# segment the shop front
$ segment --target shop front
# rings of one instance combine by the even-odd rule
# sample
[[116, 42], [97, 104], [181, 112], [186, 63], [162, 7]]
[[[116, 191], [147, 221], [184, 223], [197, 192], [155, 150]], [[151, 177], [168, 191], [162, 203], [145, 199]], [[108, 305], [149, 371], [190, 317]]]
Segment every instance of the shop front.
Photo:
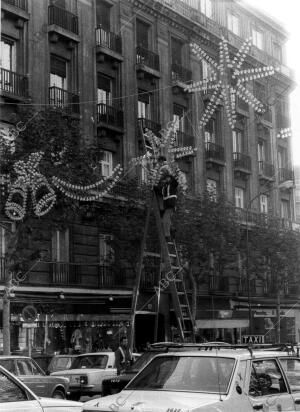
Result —
[[249, 319], [237, 319], [231, 318], [229, 319], [196, 319], [196, 333], [199, 341], [209, 341], [207, 342], [216, 341], [220, 341], [234, 344], [241, 343], [243, 335], [247, 333], [249, 329]]

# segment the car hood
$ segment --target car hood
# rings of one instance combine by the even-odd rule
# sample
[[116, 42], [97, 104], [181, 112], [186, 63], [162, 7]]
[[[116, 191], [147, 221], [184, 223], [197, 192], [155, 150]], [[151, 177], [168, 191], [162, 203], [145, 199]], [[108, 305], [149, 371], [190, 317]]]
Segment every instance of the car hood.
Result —
[[[86, 368], [80, 368], [78, 369], [71, 369], [59, 371], [51, 373], [50, 377], [51, 376], [61, 376], [78, 375], [82, 375], [87, 373], [91, 374], [92, 373], [98, 373], [102, 371], [104, 372], [105, 370], [107, 373], [107, 369]], [[109, 370], [110, 372], [113, 370]]]
[[181, 412], [185, 412], [205, 406], [206, 407], [220, 401], [220, 395], [216, 394], [195, 393], [168, 391], [136, 391], [124, 390], [117, 394], [100, 398], [85, 402], [83, 411], [106, 411], [111, 410], [121, 412], [129, 411], [142, 412], [159, 411], [176, 410]]
[[71, 400], [66, 400], [51, 398], [43, 398], [43, 397], [38, 399], [41, 406], [45, 409], [50, 408], [48, 409], [56, 410], [52, 408], [64, 408], [64, 410], [67, 410], [67, 408], [71, 408], [68, 410], [71, 410], [75, 412], [81, 412], [82, 410], [83, 403], [79, 402], [69, 401]]

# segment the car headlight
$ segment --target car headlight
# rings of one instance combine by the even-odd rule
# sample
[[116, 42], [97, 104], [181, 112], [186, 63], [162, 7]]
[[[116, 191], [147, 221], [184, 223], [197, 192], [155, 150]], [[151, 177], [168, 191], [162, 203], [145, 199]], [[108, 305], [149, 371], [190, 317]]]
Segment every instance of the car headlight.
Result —
[[88, 383], [88, 377], [85, 375], [81, 375], [80, 378], [80, 384], [83, 385], [87, 385]]

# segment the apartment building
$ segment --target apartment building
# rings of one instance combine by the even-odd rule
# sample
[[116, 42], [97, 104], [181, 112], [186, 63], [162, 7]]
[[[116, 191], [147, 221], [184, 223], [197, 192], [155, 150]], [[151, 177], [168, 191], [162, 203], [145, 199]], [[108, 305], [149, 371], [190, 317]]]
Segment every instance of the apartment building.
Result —
[[[216, 193], [224, 193], [239, 211], [241, 224], [260, 213], [271, 213], [288, 220], [294, 220], [293, 191], [285, 182], [293, 180], [290, 141], [280, 136], [280, 130], [290, 126], [288, 97], [293, 87], [293, 74], [285, 63], [286, 31], [277, 22], [240, 1], [187, 0], [3, 0], [1, 35], [2, 59], [0, 82], [1, 100], [0, 122], [3, 129], [10, 127], [21, 104], [33, 104], [36, 108], [52, 106], [63, 108], [68, 116], [77, 118], [85, 137], [97, 146], [103, 176], [108, 176], [119, 162], [126, 169], [131, 158], [143, 154], [142, 132], [148, 129], [156, 134], [172, 120], [176, 121], [179, 146], [197, 147], [196, 155], [182, 158], [178, 164], [186, 176], [190, 193], [202, 193], [206, 188]], [[134, 273], [114, 273], [113, 264], [105, 259], [110, 253], [109, 234], [88, 222], [74, 225], [64, 232], [57, 230], [50, 234], [51, 263], [35, 268], [16, 289], [11, 301], [12, 347], [22, 349], [28, 346], [28, 334], [22, 313], [25, 306], [34, 306], [37, 312], [33, 346], [38, 350], [45, 349], [45, 329], [56, 350], [72, 347], [70, 342], [77, 338], [80, 346], [85, 342], [98, 341], [108, 346], [130, 327], [130, 312]], [[264, 106], [264, 114], [257, 114], [250, 104], [239, 98], [236, 104], [237, 121], [233, 130], [227, 122], [224, 105], [220, 104], [203, 127], [199, 126], [201, 117], [211, 98], [211, 91], [188, 93], [185, 87], [193, 82], [210, 78], [210, 65], [192, 53], [190, 43], [197, 43], [214, 61], [219, 62], [219, 44], [224, 37], [228, 42], [231, 59], [237, 53], [244, 41], [251, 37], [252, 43], [243, 63], [249, 69], [272, 65], [278, 69], [274, 75], [247, 81], [247, 88]], [[249, 326], [247, 311], [247, 291], [229, 280], [224, 284], [217, 281], [200, 291], [196, 326], [210, 337], [238, 340]], [[265, 311], [271, 319], [275, 308], [274, 299], [268, 297], [259, 285], [253, 285], [258, 335], [264, 330], [260, 323]], [[137, 317], [136, 330], [140, 344], [153, 340], [152, 328], [154, 321], [153, 305], [149, 304]], [[163, 319], [159, 339], [170, 338], [170, 325]], [[289, 328], [295, 330], [297, 310], [288, 313]], [[146, 301], [153, 291], [145, 281], [142, 290]], [[4, 231], [1, 227], [2, 245], [0, 253], [5, 254]], [[286, 295], [286, 307], [290, 307], [295, 300]], [[2, 267], [2, 287], [4, 291], [4, 271]], [[142, 170], [137, 179], [143, 181]], [[265, 187], [274, 188], [266, 194]]]

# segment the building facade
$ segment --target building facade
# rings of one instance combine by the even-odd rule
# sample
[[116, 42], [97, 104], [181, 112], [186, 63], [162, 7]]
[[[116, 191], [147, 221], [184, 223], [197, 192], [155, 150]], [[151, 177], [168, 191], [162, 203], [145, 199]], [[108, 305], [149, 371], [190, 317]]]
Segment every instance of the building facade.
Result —
[[[215, 193], [224, 193], [239, 211], [240, 221], [243, 226], [260, 213], [271, 213], [289, 222], [295, 218], [293, 191], [285, 182], [294, 181], [289, 138], [282, 138], [280, 131], [290, 126], [288, 97], [293, 85], [293, 75], [285, 63], [286, 32], [278, 23], [247, 5], [237, 1], [189, 0], [54, 0], [3, 0], [1, 35], [2, 59], [0, 83], [1, 99], [1, 128], [6, 129], [13, 125], [20, 104], [31, 104], [36, 108], [52, 106], [63, 108], [68, 115], [78, 119], [85, 138], [97, 146], [102, 176], [108, 176], [119, 162], [126, 168], [131, 158], [143, 154], [142, 133], [146, 128], [157, 134], [171, 119], [176, 121], [178, 145], [197, 147], [196, 155], [182, 158], [178, 164], [186, 176], [190, 192], [199, 194], [207, 189]], [[112, 346], [121, 334], [130, 329], [130, 312], [134, 274], [125, 270], [115, 274], [113, 261], [109, 261], [109, 234], [90, 224], [75, 223], [69, 229], [52, 231], [47, 245], [51, 252], [51, 263], [35, 267], [17, 287], [11, 301], [12, 341], [14, 349], [26, 349], [30, 338], [24, 323], [23, 308], [29, 305], [36, 308], [36, 326], [32, 346], [38, 350], [45, 350], [48, 337], [56, 351], [77, 346], [89, 350], [93, 344]], [[198, 59], [191, 51], [190, 42], [198, 43], [213, 60], [218, 61], [220, 40], [227, 39], [231, 58], [250, 36], [253, 43], [245, 59], [245, 68], [251, 68], [272, 65], [278, 69], [273, 76], [247, 81], [247, 87], [264, 106], [265, 112], [259, 116], [250, 105], [238, 98], [236, 105], [237, 121], [234, 130], [229, 126], [223, 105], [219, 105], [203, 128], [199, 126], [200, 117], [211, 99], [211, 93], [188, 93], [185, 88], [193, 81], [209, 79], [210, 67], [207, 61]], [[200, 291], [196, 325], [207, 337], [238, 341], [248, 330], [247, 290], [229, 277], [224, 285], [214, 279]], [[254, 284], [252, 292], [255, 334], [266, 333], [266, 319], [273, 319], [276, 302], [260, 284]], [[150, 303], [137, 320], [136, 327], [140, 329], [140, 345], [154, 339], [150, 328], [144, 326], [154, 324], [153, 309]], [[297, 309], [288, 313], [285, 327], [297, 341]], [[283, 311], [292, 307], [297, 299], [297, 290], [285, 293], [281, 305]], [[1, 255], [5, 253], [4, 228], [1, 227]], [[166, 325], [161, 332], [161, 340], [170, 335]], [[1, 291], [5, 289], [2, 267]], [[145, 297], [150, 293], [144, 282]], [[138, 177], [140, 182], [144, 179], [142, 170]]]

